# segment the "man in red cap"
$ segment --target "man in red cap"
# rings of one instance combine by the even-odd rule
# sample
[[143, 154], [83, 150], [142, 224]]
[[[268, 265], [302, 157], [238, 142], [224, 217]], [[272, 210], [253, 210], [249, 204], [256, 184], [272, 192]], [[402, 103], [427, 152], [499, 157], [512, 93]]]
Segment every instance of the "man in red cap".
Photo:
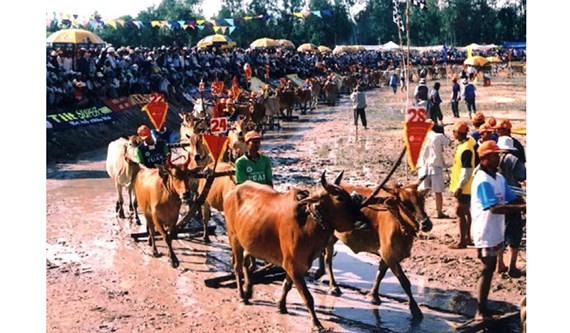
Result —
[[248, 180], [267, 185], [273, 187], [273, 183], [272, 164], [270, 159], [265, 155], [259, 152], [262, 135], [255, 131], [248, 131], [245, 136], [245, 142], [247, 146], [247, 152], [235, 161], [236, 177], [236, 183], [240, 184]]
[[137, 162], [149, 168], [153, 168], [166, 162], [170, 157], [170, 152], [167, 143], [163, 140], [156, 140], [152, 137], [150, 129], [145, 125], [141, 125], [137, 131], [137, 135], [141, 138], [142, 142], [136, 150], [136, 154]]
[[497, 263], [497, 256], [504, 251], [505, 213], [526, 211], [526, 204], [517, 199], [515, 193], [511, 190], [503, 176], [497, 170], [500, 161], [499, 156], [500, 149], [495, 141], [489, 140], [481, 144], [477, 151], [481, 159], [480, 166], [474, 174], [471, 191], [474, 195], [470, 205], [470, 209], [473, 221], [471, 227], [471, 233], [474, 245], [477, 250], [477, 255], [483, 265], [478, 281], [477, 294], [478, 306], [475, 320], [488, 320], [492, 315], [487, 306], [487, 302], [493, 276]]
[[471, 243], [471, 239], [469, 231], [471, 224], [471, 217], [469, 209], [471, 198], [471, 191], [472, 173], [475, 166], [475, 159], [476, 155], [474, 150], [475, 140], [467, 135], [469, 129], [467, 123], [463, 121], [459, 121], [454, 125], [453, 132], [454, 138], [459, 142], [456, 151], [451, 171], [450, 190], [456, 199], [456, 213], [458, 221], [459, 233], [459, 237], [458, 242], [449, 246], [453, 249], [464, 249]]

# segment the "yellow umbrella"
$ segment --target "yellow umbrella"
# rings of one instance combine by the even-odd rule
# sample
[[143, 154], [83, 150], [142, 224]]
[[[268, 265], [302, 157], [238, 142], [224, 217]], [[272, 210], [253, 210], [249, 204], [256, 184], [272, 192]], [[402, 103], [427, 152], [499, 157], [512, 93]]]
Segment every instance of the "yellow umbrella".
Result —
[[496, 56], [491, 56], [486, 58], [490, 63], [500, 63], [502, 62], [501, 58], [500, 58]]
[[220, 34], [216, 34], [214, 35], [210, 35], [203, 38], [197, 43], [198, 48], [217, 47], [226, 48], [235, 46], [235, 43], [229, 36]]
[[345, 53], [350, 51], [348, 46], [344, 45], [338, 45], [333, 49], [332, 53], [336, 55], [336, 54], [340, 54]]
[[333, 52], [331, 51], [333, 50], [328, 47], [323, 45], [319, 45], [321, 46], [318, 46], [318, 50], [321, 52], [325, 53], [329, 52]]
[[489, 63], [489, 62], [485, 57], [479, 56], [476, 56], [468, 58], [464, 61], [464, 64], [474, 66], [483, 66]]
[[320, 52], [316, 45], [315, 45], [311, 43], [307, 43], [300, 45], [297, 49], [298, 52]]
[[95, 45], [106, 45], [106, 42], [102, 40], [99, 36], [90, 31], [81, 29], [64, 29], [53, 33], [49, 36], [48, 36], [46, 41], [47, 45], [51, 47], [66, 46], [70, 46], [89, 47]]
[[256, 40], [250, 44], [250, 48], [269, 48], [278, 47], [279, 43], [275, 40], [270, 38], [261, 38]]
[[276, 41], [279, 43], [280, 47], [288, 49], [294, 49], [296, 48], [294, 44], [290, 41], [285, 39], [280, 39]]

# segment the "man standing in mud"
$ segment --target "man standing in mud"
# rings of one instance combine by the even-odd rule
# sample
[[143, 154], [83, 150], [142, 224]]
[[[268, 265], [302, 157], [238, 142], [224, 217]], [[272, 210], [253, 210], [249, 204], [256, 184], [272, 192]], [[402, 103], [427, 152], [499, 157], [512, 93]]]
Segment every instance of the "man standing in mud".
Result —
[[526, 206], [509, 187], [504, 177], [497, 171], [500, 161], [499, 154], [501, 150], [495, 141], [489, 140], [481, 144], [477, 151], [481, 160], [479, 168], [475, 172], [471, 188], [473, 195], [470, 207], [472, 217], [471, 234], [473, 238], [474, 245], [477, 249], [477, 255], [483, 266], [478, 280], [477, 295], [478, 305], [475, 320], [480, 321], [490, 319], [492, 314], [487, 307], [487, 302], [493, 275], [497, 265], [497, 257], [504, 249], [505, 218], [504, 214], [525, 211]]
[[354, 124], [357, 129], [358, 127], [358, 118], [360, 117], [363, 126], [366, 131], [367, 127], [367, 123], [365, 110], [366, 106], [366, 97], [362, 90], [361, 86], [357, 85], [354, 89], [353, 93], [351, 94], [350, 98], [353, 104], [354, 114]]
[[468, 131], [468, 124], [460, 120], [454, 125], [453, 132], [454, 139], [457, 140], [458, 144], [453, 162], [450, 183], [450, 190], [456, 199], [456, 212], [459, 229], [459, 238], [457, 243], [451, 245], [450, 248], [455, 249], [465, 249], [471, 242], [470, 231], [471, 221], [471, 217], [469, 209], [471, 198], [471, 193], [472, 173], [475, 166], [475, 152], [474, 150], [475, 140], [467, 135]]

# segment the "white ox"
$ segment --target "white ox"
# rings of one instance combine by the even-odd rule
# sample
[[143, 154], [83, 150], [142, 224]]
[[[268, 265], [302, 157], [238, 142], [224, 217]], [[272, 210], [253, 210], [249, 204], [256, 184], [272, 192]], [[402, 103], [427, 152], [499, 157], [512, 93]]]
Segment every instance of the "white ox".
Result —
[[129, 210], [134, 213], [135, 219], [137, 224], [141, 225], [137, 212], [137, 207], [136, 198], [134, 198], [134, 178], [140, 167], [135, 161], [134, 157], [136, 147], [140, 144], [140, 139], [136, 136], [132, 136], [127, 139], [122, 137], [109, 143], [107, 152], [106, 165], [106, 169], [115, 186], [118, 197], [115, 209], [121, 219], [125, 218], [123, 207], [124, 202], [122, 192], [126, 187], [129, 198]]

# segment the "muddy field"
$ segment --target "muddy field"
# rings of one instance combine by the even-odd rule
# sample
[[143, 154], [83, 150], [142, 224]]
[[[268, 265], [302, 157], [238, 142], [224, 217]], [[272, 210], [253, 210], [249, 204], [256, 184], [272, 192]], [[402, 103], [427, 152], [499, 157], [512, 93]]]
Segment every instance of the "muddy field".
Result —
[[[307, 332], [311, 330], [309, 315], [296, 290], [291, 291], [288, 298], [289, 315], [280, 315], [277, 310], [277, 301], [281, 288], [280, 280], [254, 286], [253, 305], [246, 306], [239, 302], [236, 290], [230, 283], [216, 288], [207, 287], [203, 280], [231, 273], [229, 252], [222, 214], [215, 213], [210, 225], [217, 227], [211, 245], [204, 245], [199, 238], [183, 238], [173, 242], [181, 264], [177, 269], [171, 269], [167, 256], [153, 258], [146, 242], [135, 242], [129, 235], [142, 230], [129, 219], [117, 219], [114, 210], [115, 195], [113, 186], [105, 171], [105, 147], [81, 155], [75, 162], [48, 165], [46, 177], [46, 332], [222, 332]], [[368, 254], [354, 254], [340, 244], [336, 245], [335, 272], [344, 294], [339, 297], [327, 295], [327, 275], [316, 281], [308, 277], [308, 284], [315, 301], [317, 315], [325, 327], [334, 332], [444, 332], [452, 329], [451, 323], [464, 320], [474, 315], [476, 280], [479, 267], [475, 249], [451, 250], [447, 247], [457, 238], [458, 228], [455, 219], [435, 219], [434, 199], [430, 196], [425, 207], [435, 223], [433, 232], [421, 235], [415, 242], [412, 257], [401, 263], [413, 286], [413, 292], [425, 316], [421, 323], [413, 323], [407, 305], [407, 300], [397, 281], [389, 272], [379, 290], [384, 302], [379, 306], [369, 303], [364, 294], [371, 287], [378, 259]], [[344, 180], [372, 186], [383, 179], [404, 147], [402, 126], [405, 95], [399, 92], [395, 95], [386, 87], [367, 91], [369, 130], [354, 127], [347, 97], [343, 95], [337, 107], [320, 105], [318, 109], [296, 121], [282, 123], [282, 130], [266, 131], [262, 147], [273, 162], [276, 188], [283, 191], [294, 185], [316, 186], [321, 172], [326, 169], [330, 181], [340, 171], [345, 170]], [[526, 127], [526, 77], [494, 78], [491, 87], [477, 86], [477, 108], [489, 116], [511, 119], [514, 128]], [[507, 275], [495, 275], [490, 296], [492, 307], [504, 311], [516, 310], [526, 292], [527, 276], [515, 280]], [[450, 82], [443, 80], [441, 90], [447, 135], [451, 136], [453, 120], [449, 104]], [[405, 182], [414, 181], [417, 177], [403, 162], [391, 180]], [[453, 199], [450, 193], [444, 193], [444, 212], [453, 217]], [[526, 272], [526, 236], [519, 257], [519, 268]], [[518, 322], [509, 322], [500, 332], [519, 332]], [[446, 150], [446, 161], [451, 164], [455, 144]], [[460, 111], [463, 119], [468, 120], [465, 105], [461, 102]], [[159, 252], [166, 254], [166, 245], [158, 241]], [[526, 136], [515, 137], [526, 145]]]

